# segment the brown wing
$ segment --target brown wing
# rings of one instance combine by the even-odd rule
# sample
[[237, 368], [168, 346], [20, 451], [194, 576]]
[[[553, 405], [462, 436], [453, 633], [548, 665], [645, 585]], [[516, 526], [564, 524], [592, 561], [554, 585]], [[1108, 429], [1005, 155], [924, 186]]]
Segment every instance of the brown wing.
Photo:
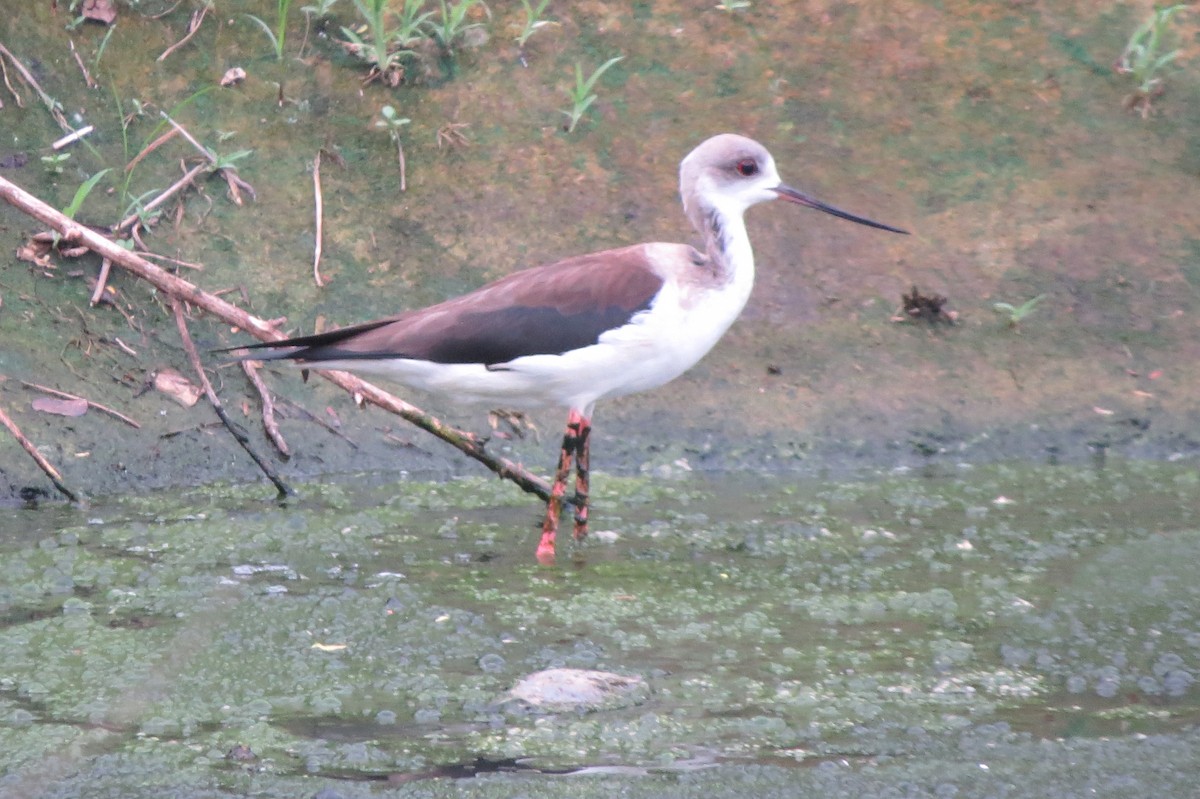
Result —
[[596, 343], [602, 333], [627, 323], [637, 312], [647, 309], [664, 282], [647, 263], [642, 245], [580, 257], [517, 272], [463, 296], [421, 310], [316, 335], [248, 347], [276, 350], [260, 358], [311, 361], [405, 358], [445, 363], [501, 364], [525, 355], [562, 353]]

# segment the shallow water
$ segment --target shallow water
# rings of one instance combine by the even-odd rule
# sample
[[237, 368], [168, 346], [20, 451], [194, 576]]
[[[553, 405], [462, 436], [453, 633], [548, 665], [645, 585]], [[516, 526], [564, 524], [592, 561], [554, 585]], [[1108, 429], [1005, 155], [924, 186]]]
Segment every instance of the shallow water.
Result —
[[[861, 783], [977, 786], [949, 771], [930, 784], [929, 765], [979, 759], [1018, 787], [1071, 746], [1096, 747], [1095, 785], [1171, 786], [1193, 778], [1186, 771], [1138, 766], [1120, 751], [1152, 740], [1195, 757], [1200, 663], [1200, 599], [1192, 571], [1200, 551], [1199, 477], [1192, 466], [1117, 461], [1101, 468], [993, 466], [819, 480], [739, 475], [716, 480], [596, 478], [596, 534], [549, 569], [534, 564], [536, 509], [499, 482], [388, 483], [376, 474], [303, 489], [300, 498], [281, 505], [265, 501], [259, 485], [126, 498], [85, 509], [3, 510], [0, 566], [0, 751], [1, 789], [67, 796], [149, 789], [196, 796], [205, 790], [311, 793], [329, 784], [345, 795], [377, 784], [507, 773], [458, 783], [494, 795], [561, 790], [566, 774], [601, 770], [610, 790], [760, 790], [783, 767], [794, 790]], [[601, 669], [646, 678], [651, 694], [635, 706], [589, 713], [535, 714], [502, 703], [507, 690], [528, 673], [556, 666]], [[250, 748], [253, 760], [227, 759], [236, 745]]]

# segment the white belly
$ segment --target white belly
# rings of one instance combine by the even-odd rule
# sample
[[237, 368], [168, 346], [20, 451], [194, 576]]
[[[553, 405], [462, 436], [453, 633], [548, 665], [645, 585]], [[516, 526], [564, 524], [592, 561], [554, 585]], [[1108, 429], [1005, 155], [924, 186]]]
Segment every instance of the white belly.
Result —
[[708, 291], [682, 302], [677, 287], [667, 286], [650, 309], [638, 314], [628, 324], [602, 334], [598, 343], [558, 355], [525, 356], [491, 368], [478, 364], [446, 364], [407, 359], [320, 362], [319, 367], [370, 373], [459, 402], [490, 403], [507, 407], [553, 406], [575, 408], [589, 416], [596, 401], [659, 387], [691, 368], [713, 347], [739, 314], [745, 301], [729, 291]]

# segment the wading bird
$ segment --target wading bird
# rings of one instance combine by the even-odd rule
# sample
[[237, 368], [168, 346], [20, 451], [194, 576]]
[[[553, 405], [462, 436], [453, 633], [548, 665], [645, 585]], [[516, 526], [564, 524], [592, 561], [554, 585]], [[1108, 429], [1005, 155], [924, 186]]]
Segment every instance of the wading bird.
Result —
[[553, 562], [556, 535], [573, 462], [576, 470], [574, 538], [586, 537], [588, 520], [589, 440], [593, 410], [598, 401], [662, 386], [692, 367], [715, 345], [745, 307], [754, 281], [754, 259], [743, 217], [747, 208], [777, 198], [875, 228], [900, 233], [906, 231], [856, 216], [824, 203], [782, 183], [771, 155], [760, 143], [739, 135], [722, 133], [703, 142], [683, 159], [680, 169], [680, 192], [685, 214], [703, 240], [703, 249], [672, 243], [644, 243], [580, 256], [520, 271], [467, 294], [430, 307], [324, 333], [247, 346], [255, 359], [290, 361], [299, 366], [366, 372], [459, 401], [485, 402], [504, 407], [558, 406], [568, 408], [567, 424], [537, 552], [540, 562]]

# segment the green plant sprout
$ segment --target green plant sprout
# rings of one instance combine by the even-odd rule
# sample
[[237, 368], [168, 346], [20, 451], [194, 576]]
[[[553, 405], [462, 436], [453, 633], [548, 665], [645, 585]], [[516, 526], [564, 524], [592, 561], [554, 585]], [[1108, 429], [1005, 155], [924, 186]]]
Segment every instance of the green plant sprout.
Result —
[[484, 0], [461, 0], [453, 5], [448, 5], [445, 0], [439, 0], [441, 13], [440, 21], [432, 19], [427, 23], [431, 37], [440, 47], [445, 57], [454, 58], [453, 46], [455, 41], [459, 39], [469, 30], [483, 26], [483, 23], [467, 23], [467, 15], [476, 6], [481, 4], [490, 19], [491, 13]]
[[293, 0], [277, 0], [277, 10], [276, 25], [274, 31], [269, 25], [256, 15], [245, 13], [241, 15], [258, 24], [270, 41], [274, 50], [277, 60], [282, 60], [286, 39], [286, 27], [288, 13]]
[[[108, 172], [112, 171], [111, 168], [106, 168], [94, 174], [78, 187], [70, 203], [62, 209], [62, 213], [69, 219], [74, 219], [80, 207], [97, 184]], [[56, 231], [53, 235], [53, 245], [57, 247], [61, 237]], [[69, 153], [63, 155], [69, 157]], [[47, 159], [43, 157], [43, 162]], [[61, 172], [61, 168], [57, 171]]]
[[109, 43], [111, 37], [116, 29], [116, 25], [112, 23], [108, 28], [98, 47], [95, 55], [92, 61], [92, 68], [93, 72], [97, 71], [99, 66], [100, 61]]
[[1024, 318], [1032, 314], [1038, 304], [1047, 296], [1043, 294], [1030, 299], [1017, 307], [1007, 302], [998, 302], [994, 303], [993, 310], [1002, 315], [1007, 315], [1010, 328], [1016, 328]]
[[549, 3], [549, 0], [540, 0], [536, 8], [527, 0], [521, 0], [525, 13], [524, 25], [520, 34], [515, 39], [518, 49], [520, 61], [523, 67], [528, 67], [525, 55], [525, 46], [530, 37], [538, 30], [544, 27], [556, 24], [553, 20], [540, 19]]
[[40, 159], [47, 174], [58, 175], [62, 173], [65, 162], [70, 159], [72, 153], [66, 152], [45, 156], [41, 156]]
[[146, 202], [148, 198], [152, 198], [160, 194], [160, 190], [156, 188], [148, 191], [129, 201], [121, 216], [122, 220], [136, 214], [139, 225], [144, 228], [148, 227], [157, 218], [162, 215], [160, 210], [150, 210], [146, 208]]
[[302, 6], [301, 10], [306, 16], [318, 18], [330, 17], [333, 6], [339, 1], [337, 0], [319, 0], [314, 4]]
[[401, 48], [409, 48], [421, 41], [424, 37], [422, 30], [426, 23], [433, 15], [434, 11], [424, 9], [425, 0], [406, 0], [401, 10], [398, 27], [392, 34], [392, 41]]
[[572, 133], [583, 115], [597, 99], [597, 95], [591, 91], [602, 74], [615, 64], [623, 59], [621, 55], [608, 60], [598, 68], [585, 80], [583, 76], [581, 63], [577, 62], [575, 66], [575, 86], [565, 92], [573, 104], [571, 109], [560, 111], [568, 117], [566, 133]]
[[397, 147], [401, 181], [400, 189], [403, 193], [406, 189], [406, 162], [400, 132], [402, 127], [411, 123], [410, 118], [399, 118], [392, 105], [386, 105], [381, 108], [381, 120], [376, 121], [375, 127], [386, 130], [390, 138]]
[[[406, 27], [413, 17], [417, 28], [432, 12], [417, 17], [425, 0], [405, 0], [400, 29], [388, 29], [386, 18], [388, 0], [354, 0], [355, 7], [367, 23], [369, 39], [365, 39], [350, 28], [342, 27], [342, 32], [347, 38], [346, 48], [371, 67], [366, 83], [380, 78], [393, 87], [398, 85], [403, 73], [402, 59], [413, 52], [405, 48], [412, 43], [411, 36], [416, 35]], [[392, 50], [391, 46], [395, 41], [400, 49]]]
[[68, 218], [73, 219], [81, 206], [96, 185], [108, 172], [112, 171], [111, 168], [106, 168], [91, 176], [78, 187], [71, 202], [67, 206], [62, 209], [62, 213]]
[[212, 166], [212, 171], [215, 172], [225, 169], [232, 168], [236, 169], [236, 163], [248, 157], [253, 153], [253, 149], [245, 149], [226, 154], [216, 153]]
[[1159, 73], [1180, 55], [1179, 49], [1160, 55], [1159, 51], [1163, 43], [1163, 35], [1173, 16], [1178, 12], [1187, 8], [1187, 4], [1178, 4], [1170, 7], [1158, 8], [1134, 31], [1114, 67], [1119, 74], [1131, 74], [1138, 87], [1126, 101], [1127, 108], [1139, 110], [1144, 119], [1149, 114], [1151, 102], [1163, 93], [1162, 78]]

